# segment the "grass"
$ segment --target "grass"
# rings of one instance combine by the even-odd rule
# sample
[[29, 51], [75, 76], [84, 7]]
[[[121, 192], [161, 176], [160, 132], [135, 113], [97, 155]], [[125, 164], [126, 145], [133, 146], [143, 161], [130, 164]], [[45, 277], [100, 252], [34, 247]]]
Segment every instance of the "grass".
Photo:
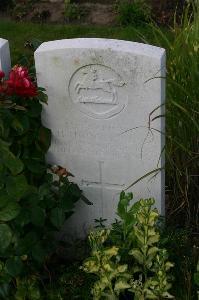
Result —
[[158, 28], [155, 28], [155, 35], [157, 39], [157, 43], [163, 45], [167, 50], [167, 91], [166, 114], [166, 176], [169, 193], [169, 203], [170, 213], [168, 217], [173, 224], [177, 224], [183, 227], [187, 227], [193, 231], [198, 232], [199, 228], [199, 204], [198, 199], [199, 189], [198, 180], [199, 158], [198, 146], [199, 128], [199, 86], [198, 81], [199, 71], [199, 8], [196, 7], [190, 16], [190, 6], [185, 11], [181, 21], [180, 28], [175, 22], [173, 30], [173, 42], [169, 41], [162, 31]]
[[173, 259], [175, 263], [175, 281], [173, 285], [177, 299], [189, 300], [196, 299], [194, 293], [193, 274], [199, 254], [197, 246], [198, 242], [199, 222], [199, 204], [198, 200], [199, 190], [198, 180], [199, 160], [199, 86], [198, 82], [199, 70], [199, 3], [197, 2], [195, 6], [186, 8], [182, 17], [180, 26], [175, 23], [172, 32], [173, 38], [171, 42], [159, 27], [151, 27], [156, 39], [156, 43], [161, 45], [167, 49], [167, 84], [166, 119], [166, 165], [167, 201], [167, 225], [173, 225], [175, 232], [180, 228], [186, 228], [187, 232], [186, 250], [183, 255], [179, 250], [180, 243], [176, 249], [172, 248], [174, 254]]
[[12, 21], [4, 20], [0, 20], [0, 37], [3, 38], [8, 39], [10, 43], [11, 55], [14, 64], [22, 53], [27, 54], [30, 52], [24, 48], [24, 44], [28, 41], [33, 39], [37, 39], [42, 41], [46, 41], [71, 38], [86, 37], [90, 38], [95, 37], [107, 38], [127, 40], [134, 41], [141, 41], [139, 36], [138, 31], [140, 32], [149, 39], [151, 35], [150, 29], [146, 26], [142, 26], [137, 29], [133, 27], [108, 27], [78, 26], [60, 25], [44, 24], [22, 23], [17, 23]]

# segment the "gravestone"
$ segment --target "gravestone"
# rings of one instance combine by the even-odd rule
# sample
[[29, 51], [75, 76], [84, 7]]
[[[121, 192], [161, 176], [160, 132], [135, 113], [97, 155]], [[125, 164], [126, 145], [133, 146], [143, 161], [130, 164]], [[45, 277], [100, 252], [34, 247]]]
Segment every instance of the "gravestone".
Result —
[[7, 40], [0, 38], [0, 70], [3, 70], [6, 75], [6, 77], [7, 77], [10, 71], [11, 67], [10, 52], [9, 48], [9, 44]]
[[[165, 50], [149, 45], [117, 40], [97, 39], [70, 39], [43, 43], [35, 53], [35, 57], [38, 85], [45, 88], [48, 95], [48, 104], [43, 107], [43, 124], [52, 129], [52, 142], [47, 158], [50, 163], [65, 167], [75, 176], [75, 180], [79, 185], [93, 205], [89, 206], [80, 201], [77, 205], [75, 213], [67, 223], [66, 230], [76, 237], [82, 236], [94, 223], [94, 219], [105, 218], [110, 224], [115, 218], [115, 212], [120, 191], [146, 174], [164, 165], [164, 158], [161, 154], [164, 146], [164, 139], [161, 133], [164, 129], [164, 119], [158, 116], [163, 114], [162, 105], [165, 99]], [[134, 194], [134, 199], [154, 197], [160, 213], [164, 213], [164, 171], [148, 176], [131, 188]]]

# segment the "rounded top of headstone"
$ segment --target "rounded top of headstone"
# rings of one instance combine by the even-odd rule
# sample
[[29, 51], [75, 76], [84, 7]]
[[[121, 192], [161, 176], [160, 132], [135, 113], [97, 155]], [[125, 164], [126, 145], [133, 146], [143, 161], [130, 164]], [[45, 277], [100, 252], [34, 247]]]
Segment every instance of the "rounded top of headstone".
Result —
[[46, 52], [56, 50], [80, 48], [81, 49], [108, 49], [114, 51], [130, 53], [157, 58], [161, 58], [165, 53], [165, 49], [158, 47], [146, 44], [128, 41], [122, 40], [111, 39], [95, 38], [77, 38], [73, 39], [68, 39], [58, 40], [47, 42], [42, 43], [35, 53], [42, 52]]
[[8, 41], [6, 39], [0, 38], [0, 47], [7, 43]]

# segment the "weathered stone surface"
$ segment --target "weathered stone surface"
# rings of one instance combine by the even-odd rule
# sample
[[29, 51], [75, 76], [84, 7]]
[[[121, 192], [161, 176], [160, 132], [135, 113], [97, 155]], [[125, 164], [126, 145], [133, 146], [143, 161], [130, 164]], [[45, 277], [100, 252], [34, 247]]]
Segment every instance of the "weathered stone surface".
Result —
[[[165, 96], [165, 86], [163, 77], [165, 76], [165, 53], [164, 49], [142, 44], [124, 41], [101, 39], [72, 39], [43, 43], [35, 53], [35, 58], [38, 84], [46, 89], [49, 98], [48, 105], [43, 108], [43, 121], [45, 125], [52, 129], [53, 138], [51, 147], [48, 154], [48, 160], [53, 164], [62, 165], [75, 175], [75, 181], [81, 186], [89, 200], [93, 202], [93, 206], [88, 206], [83, 203], [77, 205], [76, 212], [67, 225], [67, 229], [74, 236], [83, 235], [93, 223], [93, 219], [105, 218], [112, 222], [115, 217], [115, 211], [120, 191], [147, 173], [163, 165], [164, 157], [160, 157], [164, 144], [164, 139], [160, 132], [164, 131], [164, 118], [157, 118], [149, 123], [155, 117], [162, 114], [162, 106]], [[151, 179], [149, 176], [136, 184], [132, 189], [135, 200], [144, 197], [156, 197], [156, 204], [160, 212], [164, 214], [164, 172]]]
[[5, 72], [6, 76], [8, 76], [9, 72], [11, 68], [10, 52], [9, 48], [9, 44], [7, 40], [0, 38], [0, 70], [2, 70]]

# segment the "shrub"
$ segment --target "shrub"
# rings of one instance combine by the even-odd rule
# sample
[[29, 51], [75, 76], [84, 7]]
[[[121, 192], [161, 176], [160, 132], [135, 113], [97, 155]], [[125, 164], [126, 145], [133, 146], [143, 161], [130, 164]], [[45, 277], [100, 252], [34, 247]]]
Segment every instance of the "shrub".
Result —
[[[198, 260], [197, 267], [197, 271], [194, 275], [194, 281], [198, 289], [199, 287], [199, 262]], [[199, 300], [199, 289], [197, 292], [198, 298]]]
[[59, 231], [67, 218], [73, 213], [75, 202], [79, 200], [83, 196], [81, 191], [76, 184], [70, 182], [68, 178], [69, 174], [66, 169], [59, 167], [52, 167], [48, 165], [45, 160], [45, 155], [50, 145], [51, 139], [51, 134], [50, 130], [42, 125], [41, 120], [42, 103], [46, 103], [46, 96], [41, 88], [37, 88], [28, 72], [28, 69], [20, 66], [15, 66], [10, 73], [8, 81], [4, 79], [4, 73], [0, 70], [0, 191], [0, 263], [1, 267], [0, 274], [0, 295], [6, 299], [10, 284], [19, 287], [18, 294], [23, 295], [24, 286], [29, 285], [29, 290], [34, 292], [36, 285], [34, 277], [42, 269], [44, 265], [57, 250], [60, 241], [55, 240], [55, 233]]
[[66, 22], [71, 22], [79, 20], [83, 18], [86, 14], [86, 9], [84, 9], [77, 4], [75, 3], [71, 3], [70, 0], [65, 0], [65, 6], [64, 15]]
[[137, 300], [152, 299], [160, 299], [173, 298], [168, 291], [171, 287], [170, 280], [168, 273], [169, 269], [173, 266], [168, 260], [168, 255], [166, 250], [158, 247], [160, 236], [156, 226], [158, 215], [157, 211], [151, 207], [155, 204], [153, 199], [141, 200], [129, 207], [131, 201], [133, 197], [131, 193], [127, 194], [121, 192], [120, 199], [117, 210], [117, 214], [121, 219], [113, 224], [110, 229], [102, 229], [90, 233], [89, 238], [91, 249], [91, 256], [83, 263], [83, 270], [89, 273], [96, 274], [98, 279], [93, 286], [92, 293], [95, 299], [104, 299], [104, 297], [112, 299], [119, 299], [119, 296], [127, 292]]
[[151, 14], [151, 12], [150, 7], [146, 4], [144, 0], [139, 1], [130, 1], [124, 0], [126, 1], [119, 1], [118, 5], [117, 6], [118, 16], [118, 20], [120, 24], [125, 26], [132, 25], [137, 26], [149, 22]]

